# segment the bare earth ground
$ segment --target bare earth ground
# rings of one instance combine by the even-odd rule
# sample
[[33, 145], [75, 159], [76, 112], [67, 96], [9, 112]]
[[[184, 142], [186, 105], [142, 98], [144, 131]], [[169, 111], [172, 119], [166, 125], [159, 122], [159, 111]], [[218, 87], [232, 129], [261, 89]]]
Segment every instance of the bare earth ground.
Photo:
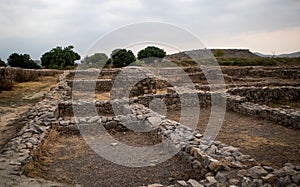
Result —
[[[72, 184], [76, 183], [85, 186], [114, 186], [118, 187], [129, 186], [139, 186], [145, 184], [159, 183], [162, 184], [167, 185], [179, 179], [187, 180], [191, 178], [199, 179], [200, 175], [195, 173], [185, 162], [181, 160], [179, 156], [175, 156], [171, 159], [155, 166], [139, 168], [132, 168], [118, 165], [104, 159], [95, 153], [85, 142], [80, 135], [60, 132], [56, 130], [52, 130], [48, 138], [36, 153], [34, 158], [25, 168], [25, 174], [31, 177], [41, 177], [49, 180]], [[137, 133], [126, 132], [126, 136], [122, 132], [118, 132], [113, 135], [117, 139], [122, 140], [129, 144], [138, 146], [141, 141], [143, 145], [152, 144], [153, 142], [151, 137], [135, 135]]]
[[58, 77], [42, 77], [39, 81], [31, 82], [18, 83], [14, 85], [13, 89], [9, 91], [2, 91], [0, 94], [0, 148], [20, 130], [24, 124], [24, 115], [30, 108], [33, 104], [41, 100], [43, 97], [30, 98], [30, 97], [49, 90], [53, 86], [58, 83]]
[[[251, 156], [261, 163], [275, 168], [282, 167], [285, 163], [289, 162], [295, 165], [300, 165], [300, 130], [290, 129], [272, 122], [262, 119], [236, 113], [232, 111], [226, 111], [225, 118], [221, 129], [216, 139], [233, 146], [240, 148], [240, 151]], [[210, 116], [210, 108], [201, 108], [200, 115], [200, 119], [197, 127], [203, 134]], [[168, 118], [178, 121], [180, 116], [180, 110], [168, 112]], [[194, 115], [192, 108], [189, 115]]]

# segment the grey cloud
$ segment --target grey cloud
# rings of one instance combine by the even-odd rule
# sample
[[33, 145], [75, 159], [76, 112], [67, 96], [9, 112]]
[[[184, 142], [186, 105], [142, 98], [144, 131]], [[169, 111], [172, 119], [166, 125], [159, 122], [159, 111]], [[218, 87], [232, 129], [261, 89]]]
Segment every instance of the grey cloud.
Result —
[[54, 0], [50, 1], [42, 0], [3, 0], [0, 6], [0, 22], [1, 26], [0, 35], [0, 56], [3, 60], [12, 52], [11, 49], [25, 50], [37, 59], [46, 47], [56, 47], [51, 45], [55, 44], [62, 45], [67, 43], [74, 44], [81, 54], [95, 40], [102, 35], [119, 27], [133, 23], [147, 21], [161, 21], [177, 25], [187, 29], [199, 36], [207, 40], [214, 38], [223, 38], [248, 32], [271, 31], [294, 27], [299, 27], [300, 3], [298, 0], [288, 0], [284, 1], [278, 0], [222, 0], [218, 1], [202, 0], [167, 0], [163, 1], [135, 0], [110, 1], [98, 0], [84, 0], [64, 1]]

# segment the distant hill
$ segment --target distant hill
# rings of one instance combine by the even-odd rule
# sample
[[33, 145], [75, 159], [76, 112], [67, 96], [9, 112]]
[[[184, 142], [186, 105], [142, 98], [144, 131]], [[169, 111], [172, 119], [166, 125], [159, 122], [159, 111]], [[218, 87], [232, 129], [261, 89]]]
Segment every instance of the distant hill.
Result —
[[254, 52], [254, 54], [260, 57], [266, 57], [264, 58], [271, 57], [274, 55], [269, 55], [260, 53], [258, 52]]
[[[275, 55], [275, 57], [289, 58], [293, 58], [300, 57], [300, 52], [293, 52], [295, 53], [285, 54]], [[268, 55], [256, 52], [254, 54], [258, 55], [256, 56], [265, 57], [273, 57], [273, 55]]]
[[300, 52], [295, 52], [293, 53], [287, 54], [283, 54], [276, 56], [279, 57], [284, 57], [291, 58], [300, 57]]
[[167, 57], [168, 59], [176, 61], [187, 60], [191, 59], [190, 57], [194, 58], [192, 59], [206, 58], [210, 58], [212, 53], [215, 57], [228, 58], [247, 58], [258, 57], [257, 55], [253, 53], [248, 49], [200, 49], [198, 50], [186, 51], [169, 55]]

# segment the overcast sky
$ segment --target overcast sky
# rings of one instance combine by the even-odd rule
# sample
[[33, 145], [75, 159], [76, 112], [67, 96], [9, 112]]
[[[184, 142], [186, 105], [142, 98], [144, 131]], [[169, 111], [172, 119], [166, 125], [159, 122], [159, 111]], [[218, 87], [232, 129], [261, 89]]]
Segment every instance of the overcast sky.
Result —
[[76, 51], [82, 55], [91, 44], [100, 37], [109, 32], [126, 25], [147, 21], [156, 21], [176, 25], [189, 31], [194, 34], [209, 48], [248, 48], [252, 51], [270, 54], [274, 52], [278, 54], [300, 51], [300, 0], [221, 0], [217, 1], [205, 0], [114, 0], [106, 1], [94, 0], [0, 0], [0, 58], [6, 60], [9, 55], [14, 52], [30, 54], [33, 59], [39, 59], [43, 53], [56, 46], [74, 45]]

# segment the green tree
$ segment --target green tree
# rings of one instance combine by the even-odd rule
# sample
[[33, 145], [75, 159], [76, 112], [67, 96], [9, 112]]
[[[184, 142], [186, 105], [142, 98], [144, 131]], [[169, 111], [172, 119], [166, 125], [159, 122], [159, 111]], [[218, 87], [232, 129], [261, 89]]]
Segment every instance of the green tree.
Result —
[[154, 62], [154, 60], [159, 58], [161, 59], [165, 57], [166, 56], [166, 52], [162, 49], [154, 46], [150, 46], [146, 47], [146, 48], [139, 51], [137, 56], [139, 57], [136, 57], [140, 60], [142, 60], [142, 59], [147, 63]]
[[128, 65], [136, 60], [135, 56], [131, 50], [121, 49], [116, 49], [118, 50], [114, 50], [111, 55], [111, 59], [114, 66], [115, 67], [124, 67]]
[[14, 53], [12, 54], [11, 54], [7, 60], [9, 66], [10, 65], [12, 67], [17, 67], [31, 69], [38, 69], [42, 68], [31, 59], [30, 55], [26, 54], [22, 54]]
[[85, 57], [82, 62], [83, 64], [95, 66], [99, 65], [102, 66], [100, 65], [105, 65], [107, 63], [108, 59], [107, 55], [103, 53], [95, 53], [94, 55], [88, 56]]
[[73, 51], [74, 46], [69, 46], [64, 48], [60, 47], [53, 48], [52, 50], [43, 54], [41, 58], [41, 62], [42, 66], [43, 66], [50, 69], [64, 69], [69, 66], [74, 66], [76, 60], [80, 60], [80, 55], [77, 53]]
[[6, 67], [7, 66], [5, 62], [1, 60], [3, 59], [0, 58], [0, 67]]

